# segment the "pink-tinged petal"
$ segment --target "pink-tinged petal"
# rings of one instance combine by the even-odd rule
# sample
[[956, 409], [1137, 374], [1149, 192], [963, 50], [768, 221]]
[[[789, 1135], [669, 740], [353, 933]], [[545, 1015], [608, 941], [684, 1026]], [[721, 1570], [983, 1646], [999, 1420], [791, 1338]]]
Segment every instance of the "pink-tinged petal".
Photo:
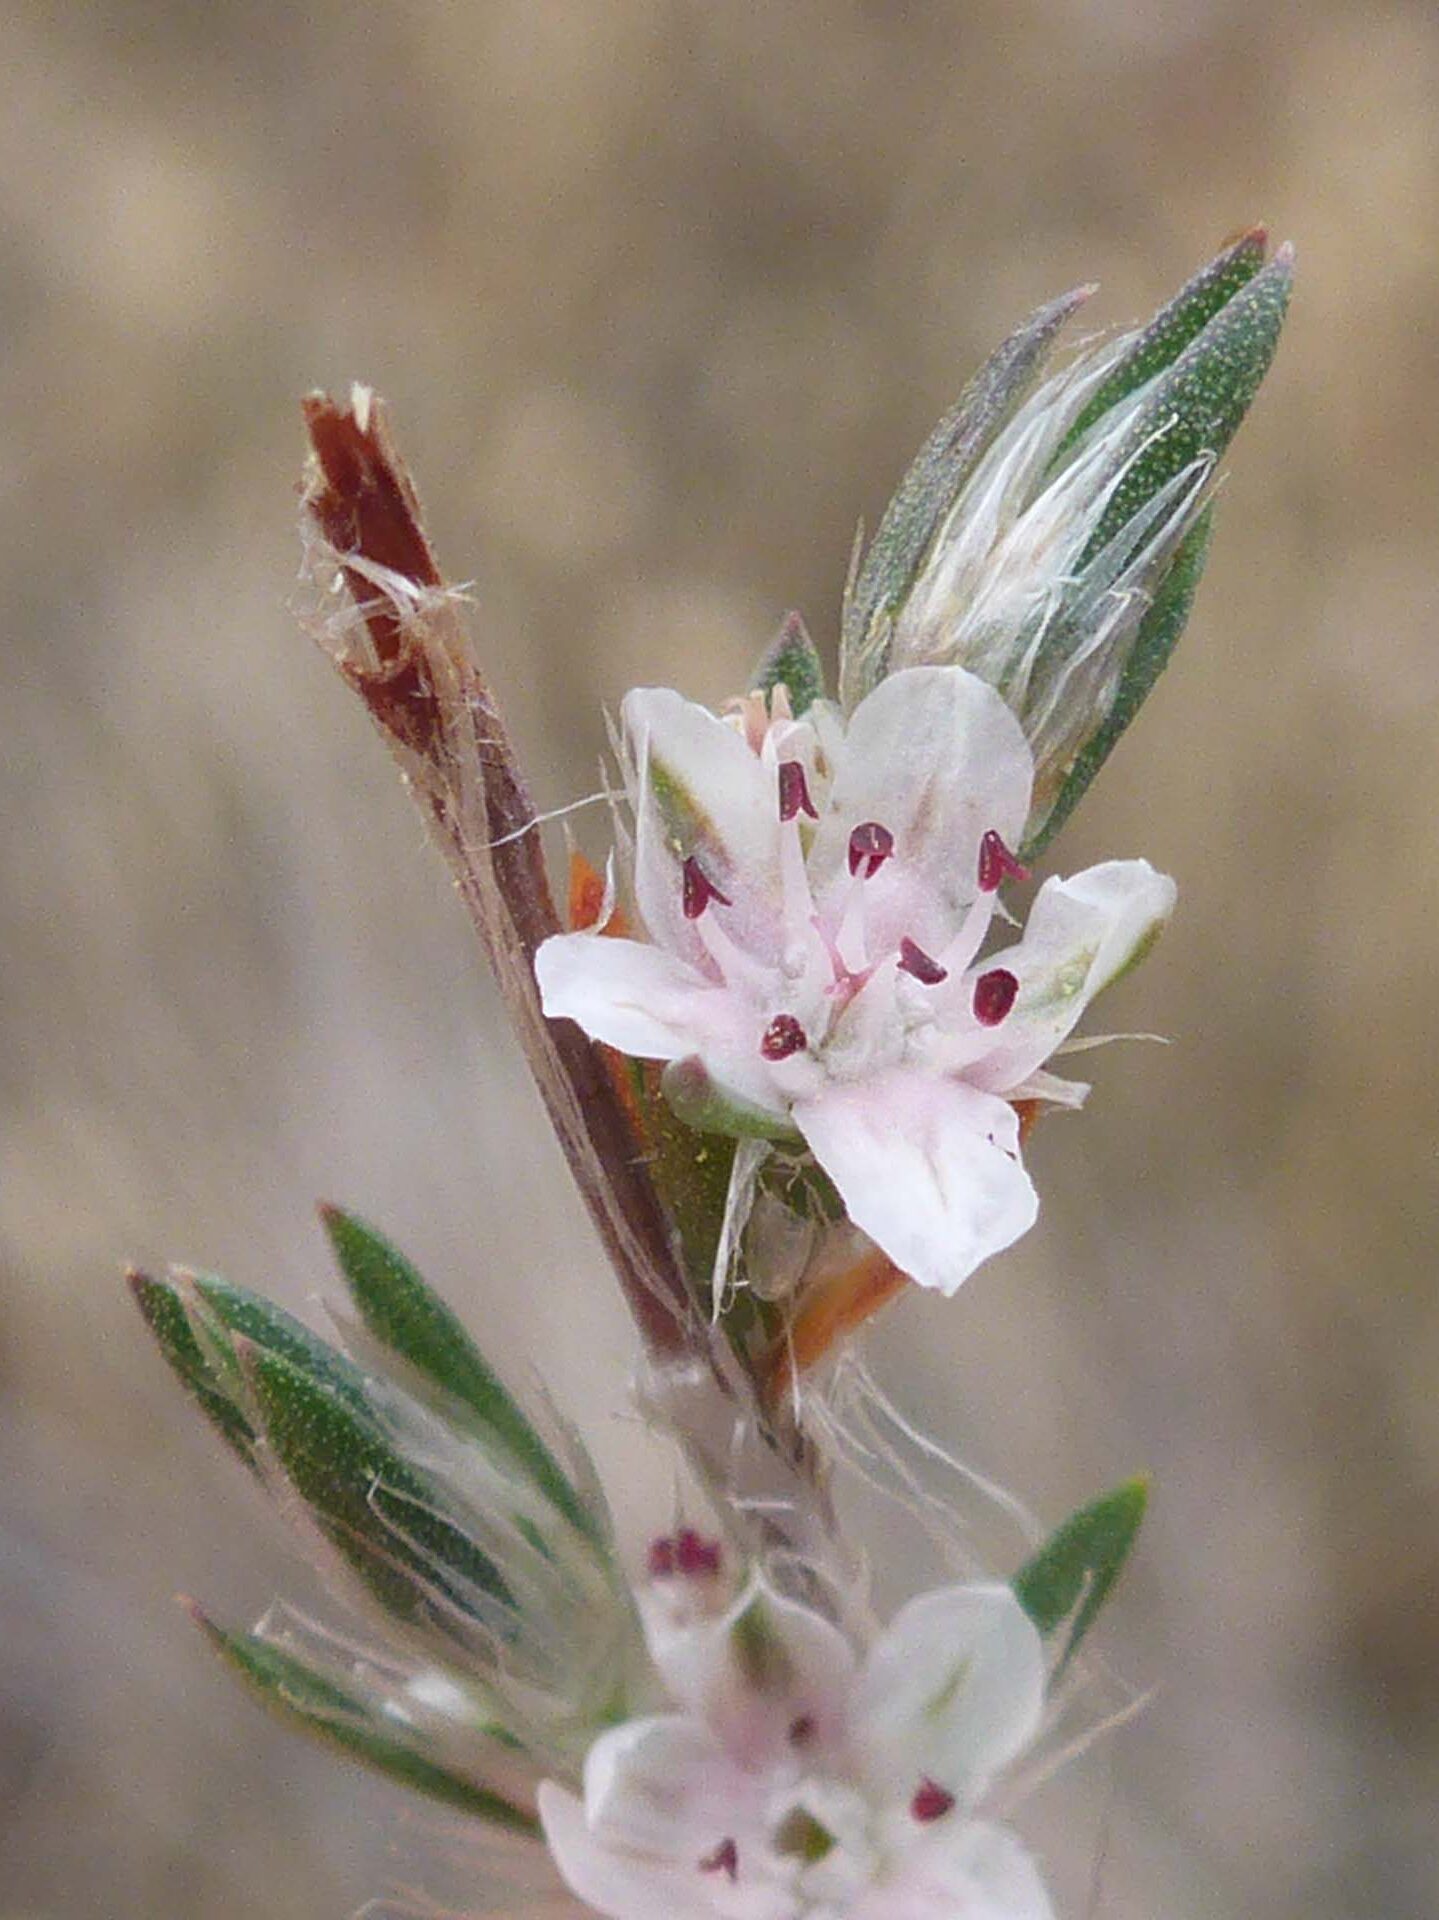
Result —
[[[966, 1075], [977, 1086], [1007, 1094], [1041, 1067], [1072, 1029], [1095, 996], [1145, 955], [1172, 913], [1177, 896], [1174, 882], [1142, 860], [1106, 862], [1068, 879], [1049, 879], [1036, 896], [1020, 943], [985, 959], [984, 968], [1003, 967], [1019, 980], [1016, 1000]], [[974, 975], [965, 984], [973, 992]]]
[[952, 1294], [984, 1260], [1012, 1244], [1035, 1222], [1038, 1199], [1018, 1156], [1018, 1118], [1006, 1103], [963, 1082], [904, 1067], [861, 1081], [836, 1084], [794, 1107], [793, 1118], [843, 1198], [849, 1217], [906, 1273], [922, 1285]]
[[598, 1738], [585, 1760], [583, 1804], [550, 1781], [539, 1788], [539, 1810], [545, 1836], [563, 1879], [582, 1900], [616, 1920], [710, 1920], [786, 1920], [796, 1911], [791, 1891], [798, 1865], [775, 1860], [768, 1847], [773, 1782], [764, 1773], [748, 1773], [734, 1765], [708, 1728], [689, 1716], [661, 1716], [625, 1723]]
[[572, 1019], [593, 1039], [636, 1057], [669, 1060], [724, 1045], [741, 1048], [750, 1023], [728, 992], [658, 946], [583, 932], [554, 936], [542, 943], [535, 956], [535, 971], [546, 1016]]
[[676, 1701], [704, 1719], [739, 1763], [751, 1768], [792, 1756], [810, 1762], [838, 1738], [843, 1727], [847, 1691], [854, 1669], [854, 1655], [842, 1632], [814, 1610], [774, 1592], [761, 1580], [754, 1580], [723, 1615], [675, 1628], [660, 1609], [645, 1609], [645, 1628], [652, 1658]]
[[944, 946], [978, 889], [980, 842], [990, 829], [1014, 844], [1027, 814], [1032, 778], [1032, 760], [1018, 722], [999, 694], [977, 677], [958, 667], [920, 667], [891, 674], [862, 701], [852, 717], [810, 863], [817, 893], [832, 896], [848, 877], [849, 835], [862, 823], [877, 822], [894, 836], [894, 853], [866, 884], [866, 915], [875, 943], [895, 949], [905, 934], [931, 953]]
[[983, 1821], [941, 1822], [901, 1858], [891, 1875], [874, 1883], [849, 1909], [845, 1920], [1055, 1920], [1054, 1909], [1034, 1861], [1009, 1830]]
[[698, 1872], [675, 1859], [635, 1853], [590, 1828], [583, 1806], [573, 1795], [548, 1780], [538, 1790], [539, 1813], [550, 1854], [564, 1883], [587, 1907], [614, 1920], [713, 1920], [714, 1910], [707, 1897], [707, 1885]]
[[712, 1730], [692, 1716], [664, 1715], [625, 1722], [600, 1737], [589, 1750], [584, 1767], [584, 1811], [591, 1830], [626, 1849], [690, 1865], [728, 1836], [747, 1841], [765, 1806], [765, 1782], [736, 1768]]
[[635, 895], [647, 929], [656, 940], [699, 965], [704, 949], [696, 929], [684, 914], [684, 862], [692, 858], [728, 904], [705, 909], [721, 914], [727, 934], [740, 947], [772, 962], [781, 947], [780, 830], [776, 768], [765, 765], [736, 728], [670, 689], [638, 689], [627, 695], [621, 711], [637, 777]]
[[875, 1795], [910, 1804], [920, 1783], [932, 1783], [954, 1796], [961, 1808], [974, 1805], [992, 1779], [1032, 1741], [1043, 1712], [1045, 1665], [1041, 1639], [1010, 1588], [1001, 1584], [972, 1584], [926, 1593], [902, 1608], [872, 1648], [855, 1691], [851, 1725], [857, 1755]]

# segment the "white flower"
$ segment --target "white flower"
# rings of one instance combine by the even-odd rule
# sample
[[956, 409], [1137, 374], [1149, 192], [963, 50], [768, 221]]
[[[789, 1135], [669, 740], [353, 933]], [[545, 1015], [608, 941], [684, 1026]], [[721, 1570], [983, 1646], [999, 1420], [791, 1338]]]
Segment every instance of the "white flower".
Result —
[[1036, 1867], [1012, 1833], [974, 1814], [991, 1781], [1035, 1738], [1043, 1712], [1044, 1660], [1039, 1637], [1008, 1586], [961, 1585], [928, 1593], [905, 1605], [859, 1663], [847, 1638], [824, 1617], [755, 1581], [722, 1615], [676, 1624], [651, 1616], [651, 1650], [679, 1710], [622, 1724], [599, 1737], [585, 1762], [582, 1800], [550, 1781], [539, 1788], [540, 1819], [558, 1870], [575, 1895], [611, 1920], [1052, 1920], [1052, 1908]]
[[1020, 943], [978, 962], [1003, 878], [1022, 871], [1013, 855], [1029, 803], [1033, 762], [1014, 714], [992, 687], [960, 667], [918, 667], [891, 674], [857, 707], [847, 727], [822, 703], [796, 721], [781, 690], [768, 705], [753, 695], [733, 724], [665, 689], [631, 692], [622, 708], [636, 819], [633, 891], [650, 943], [583, 931], [546, 940], [535, 961], [546, 1013], [574, 1019], [593, 1038], [632, 1056], [697, 1063], [725, 1100], [733, 1129], [802, 1137], [841, 1195], [851, 1220], [919, 1283], [952, 1293], [983, 1260], [1014, 1242], [1035, 1220], [1038, 1199], [1020, 1161], [1016, 1099], [1080, 1100], [1084, 1092], [1040, 1071], [1093, 996], [1140, 954], [1174, 906], [1174, 884], [1142, 861], [1111, 862], [1042, 886]]

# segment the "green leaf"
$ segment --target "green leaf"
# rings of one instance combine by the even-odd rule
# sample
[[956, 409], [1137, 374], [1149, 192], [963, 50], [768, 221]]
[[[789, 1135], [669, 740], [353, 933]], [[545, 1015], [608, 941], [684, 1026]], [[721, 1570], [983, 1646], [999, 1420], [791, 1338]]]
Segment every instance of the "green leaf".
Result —
[[1073, 1514], [1017, 1573], [1012, 1582], [1014, 1593], [1040, 1633], [1047, 1637], [1073, 1616], [1068, 1640], [1056, 1671], [1062, 1671], [1077, 1651], [1125, 1563], [1147, 1508], [1148, 1479], [1140, 1477], [1129, 1480]]
[[544, 1441], [477, 1348], [460, 1321], [397, 1248], [363, 1220], [333, 1205], [324, 1205], [319, 1212], [352, 1299], [371, 1335], [439, 1388], [452, 1404], [472, 1415], [480, 1438], [499, 1442], [533, 1482], [578, 1529], [593, 1538], [596, 1524]]
[[227, 1632], [191, 1603], [185, 1604], [215, 1651], [265, 1705], [294, 1725], [404, 1786], [459, 1811], [526, 1835], [538, 1834], [538, 1821], [501, 1795], [433, 1762], [377, 1719], [369, 1703], [299, 1659], [254, 1634]]
[[222, 1381], [198, 1342], [180, 1292], [172, 1283], [134, 1269], [126, 1276], [131, 1292], [167, 1363], [227, 1443], [248, 1466], [254, 1467], [253, 1449], [256, 1436], [250, 1422], [225, 1390]]
[[1071, 765], [1046, 816], [1032, 826], [1020, 853], [1026, 864], [1039, 855], [1065, 823], [1154, 686], [1170, 658], [1187, 623], [1207, 558], [1212, 534], [1213, 503], [1206, 506], [1173, 555], [1137, 632], [1108, 713]]
[[845, 603], [840, 694], [850, 711], [884, 674], [890, 621], [903, 603], [943, 521], [988, 447], [1022, 402], [1050, 353], [1059, 330], [1094, 289], [1084, 286], [1036, 310], [986, 361], [957, 403], [930, 435], [891, 499]]
[[778, 635], [758, 664], [751, 685], [769, 695], [779, 684], [787, 687], [792, 714], [802, 716], [814, 702], [825, 697], [824, 671], [819, 654], [799, 612], [791, 612], [784, 621]]
[[384, 1607], [404, 1622], [434, 1627], [469, 1646], [471, 1638], [454, 1616], [456, 1610], [494, 1631], [494, 1607], [484, 1607], [477, 1595], [508, 1606], [512, 1597], [493, 1562], [465, 1532], [439, 1510], [443, 1495], [426, 1477], [401, 1458], [367, 1415], [301, 1364], [241, 1340], [236, 1347], [267, 1439], [281, 1468], [337, 1550], [348, 1560]]
[[190, 1292], [203, 1327], [213, 1335], [219, 1364], [229, 1361], [234, 1391], [242, 1391], [240, 1368], [234, 1356], [235, 1339], [246, 1341], [286, 1361], [324, 1385], [369, 1419], [364, 1371], [297, 1319], [274, 1303], [214, 1274], [180, 1271], [182, 1286]]
[[1081, 569], [1105, 547], [1157, 491], [1203, 456], [1221, 457], [1247, 411], [1272, 360], [1287, 309], [1293, 278], [1293, 253], [1287, 244], [1215, 314], [1155, 384], [1129, 434], [1129, 450], [1144, 446], [1116, 488], [1077, 566]]
[[1065, 456], [1100, 418], [1143, 384], [1170, 365], [1211, 320], [1263, 267], [1267, 235], [1262, 227], [1247, 230], [1200, 270], [1136, 337], [1076, 419], [1057, 452], [1051, 469], [1063, 463]]

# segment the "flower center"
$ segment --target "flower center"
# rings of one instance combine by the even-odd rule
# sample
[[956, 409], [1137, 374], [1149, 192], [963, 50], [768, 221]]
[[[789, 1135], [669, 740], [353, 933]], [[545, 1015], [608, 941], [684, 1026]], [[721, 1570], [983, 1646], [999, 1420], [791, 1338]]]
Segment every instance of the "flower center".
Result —
[[[833, 978], [825, 990], [828, 1009], [813, 1043], [822, 1050], [847, 1008], [875, 974], [883, 956], [872, 953], [866, 927], [865, 885], [895, 853], [895, 834], [879, 820], [861, 821], [848, 835], [847, 862], [852, 884], [836, 925], [815, 911], [798, 824], [800, 816], [818, 819], [803, 763], [795, 758], [777, 762], [778, 818], [789, 830], [780, 842], [786, 921], [791, 930], [783, 966], [793, 980], [805, 971], [804, 944], [795, 934], [803, 921], [818, 935], [828, 954]], [[926, 987], [938, 986], [969, 961], [981, 943], [993, 909], [988, 899], [1006, 879], [1028, 879], [1029, 872], [993, 827], [980, 836], [976, 894], [955, 933], [936, 958], [906, 934], [891, 951], [896, 968]], [[1007, 1017], [1018, 994], [1018, 979], [1006, 967], [985, 971], [974, 984], [972, 1014], [981, 1027], [995, 1027]], [[775, 1065], [811, 1048], [811, 1035], [794, 1013], [776, 1013], [762, 1034], [759, 1050], [765, 1060]], [[693, 854], [682, 864], [682, 905], [686, 919], [700, 922], [710, 904], [732, 904]], [[736, 971], [756, 971], [755, 963], [729, 939], [720, 922], [707, 920], [699, 933], [727, 984], [733, 984]]]
[[796, 1858], [809, 1866], [826, 1858], [836, 1847], [836, 1837], [803, 1806], [795, 1806], [780, 1822], [773, 1835], [773, 1844], [777, 1852]]

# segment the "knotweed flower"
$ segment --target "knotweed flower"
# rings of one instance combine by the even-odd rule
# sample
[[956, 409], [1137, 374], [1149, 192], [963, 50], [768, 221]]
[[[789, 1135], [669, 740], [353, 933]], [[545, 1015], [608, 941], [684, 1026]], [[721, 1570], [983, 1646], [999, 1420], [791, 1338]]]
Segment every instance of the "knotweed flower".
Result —
[[[541, 1820], [555, 1863], [574, 1894], [612, 1920], [1045, 1920], [1053, 1913], [1038, 1871], [1014, 1835], [977, 1812], [994, 1778], [1030, 1744], [1041, 1723], [1046, 1672], [1040, 1636], [1008, 1586], [963, 1585], [927, 1593], [905, 1605], [862, 1658], [830, 1620], [755, 1580], [722, 1612], [706, 1605], [712, 1575], [657, 1580], [647, 1609], [651, 1650], [676, 1710], [626, 1722], [600, 1735], [585, 1760], [582, 1799], [550, 1781], [538, 1790]], [[670, 1608], [665, 1587], [698, 1590], [698, 1601]]]
[[[831, 1479], [848, 1465], [931, 1524], [937, 1503], [903, 1453], [946, 1458], [894, 1408], [879, 1428], [781, 1391], [910, 1276], [945, 1293], [1030, 1226], [1038, 1203], [1019, 1156], [1022, 1112], [1086, 1094], [1047, 1068], [1093, 996], [1141, 956], [1173, 908], [1174, 884], [1141, 860], [1113, 861], [1041, 886], [1020, 938], [990, 946], [999, 893], [1072, 811], [1174, 650], [1203, 564], [1214, 470], [1269, 364], [1288, 297], [1292, 254], [1243, 233], [1143, 328], [1041, 383], [1049, 348], [1082, 294], [1043, 307], [991, 356], [907, 474], [845, 590], [838, 708], [826, 702], [818, 654], [795, 618], [725, 718], [660, 688], [629, 695], [618, 742], [634, 826], [621, 829], [623, 909], [577, 861], [571, 932], [562, 932], [525, 779], [372, 394], [305, 403], [314, 457], [305, 496], [317, 567], [353, 605], [324, 629], [338, 666], [389, 741], [449, 862], [647, 1353], [641, 1412], [677, 1442], [724, 1539], [685, 1530], [652, 1545], [648, 1583], [634, 1590], [589, 1456], [552, 1408], [532, 1418], [443, 1300], [390, 1242], [351, 1213], [323, 1209], [348, 1298], [338, 1348], [271, 1302], [206, 1273], [131, 1274], [136, 1299], [170, 1367], [218, 1432], [288, 1517], [360, 1626], [337, 1633], [281, 1604], [247, 1632], [196, 1615], [215, 1649], [269, 1707], [356, 1760], [476, 1823], [513, 1896], [577, 1899], [612, 1920], [1054, 1920], [1038, 1868], [996, 1817], [989, 1789], [1032, 1741], [1130, 1551], [1148, 1495], [1134, 1479], [1074, 1512], [1003, 1584], [958, 1585], [914, 1597], [877, 1633], [843, 1591], [862, 1554], [843, 1542]], [[609, 1049], [665, 1066], [621, 1073]], [[713, 1277], [713, 1322], [697, 1309], [705, 1273]]]
[[1013, 852], [1030, 806], [1033, 761], [1017, 718], [997, 692], [965, 668], [902, 669], [881, 681], [845, 724], [820, 700], [796, 718], [784, 689], [750, 698], [725, 720], [665, 689], [633, 691], [623, 704], [623, 742], [635, 818], [633, 893], [649, 942], [586, 931], [549, 938], [535, 960], [545, 1010], [625, 1054], [673, 1062], [666, 1085], [682, 1118], [806, 1145], [839, 1192], [851, 1220], [915, 1281], [948, 1293], [1033, 1224], [1038, 1200], [1020, 1159], [1018, 1101], [1079, 1102], [1086, 1090], [1044, 1070], [1093, 997], [1143, 953], [1173, 908], [1174, 884], [1141, 860], [1109, 862], [1041, 888], [1020, 942], [980, 959], [1003, 880], [1024, 875]]

